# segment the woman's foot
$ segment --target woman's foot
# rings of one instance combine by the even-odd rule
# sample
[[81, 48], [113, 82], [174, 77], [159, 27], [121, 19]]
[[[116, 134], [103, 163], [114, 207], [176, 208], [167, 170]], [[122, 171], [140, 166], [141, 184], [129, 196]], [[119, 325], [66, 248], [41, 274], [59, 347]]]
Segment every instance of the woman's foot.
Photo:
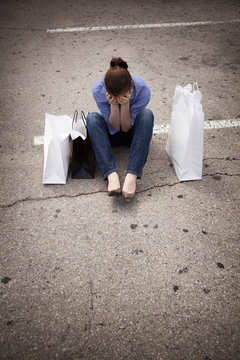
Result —
[[122, 194], [124, 198], [133, 198], [135, 194], [136, 190], [136, 183], [137, 175], [131, 173], [127, 173], [127, 175], [126, 175], [123, 187]]
[[121, 193], [121, 189], [120, 184], [119, 177], [117, 173], [118, 172], [114, 172], [108, 175], [108, 195], [111, 196], [119, 195]]

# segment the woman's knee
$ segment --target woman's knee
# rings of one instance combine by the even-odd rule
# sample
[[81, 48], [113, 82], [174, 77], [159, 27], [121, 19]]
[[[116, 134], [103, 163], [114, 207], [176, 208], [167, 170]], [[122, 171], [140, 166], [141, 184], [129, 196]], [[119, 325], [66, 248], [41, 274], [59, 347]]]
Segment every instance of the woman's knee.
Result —
[[96, 112], [92, 112], [88, 114], [86, 119], [87, 123], [87, 126], [88, 128], [93, 127], [100, 125], [103, 125], [105, 122], [104, 118], [98, 113]]
[[154, 123], [154, 117], [153, 112], [149, 109], [142, 109], [139, 113], [136, 118], [136, 121], [141, 123], [147, 126], [152, 127], [153, 127]]

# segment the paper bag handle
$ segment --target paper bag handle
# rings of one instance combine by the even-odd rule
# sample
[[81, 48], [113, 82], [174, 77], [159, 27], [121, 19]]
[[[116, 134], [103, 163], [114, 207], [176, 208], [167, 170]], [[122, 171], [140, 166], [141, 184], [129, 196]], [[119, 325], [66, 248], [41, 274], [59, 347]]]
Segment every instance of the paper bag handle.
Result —
[[[73, 129], [73, 123], [76, 122], [77, 122], [78, 115], [78, 111], [76, 109], [73, 116], [72, 127]], [[81, 117], [84, 124], [87, 129], [86, 121], [86, 117], [84, 112], [82, 110], [81, 113]]]
[[194, 82], [193, 85], [193, 91], [197, 90], [198, 92], [199, 88], [197, 82]]
[[86, 119], [85, 113], [82, 111], [81, 112], [81, 117], [86, 128], [87, 128]]
[[73, 116], [72, 125], [72, 129], [73, 127], [73, 123], [77, 121], [78, 113], [78, 112], [76, 109]]

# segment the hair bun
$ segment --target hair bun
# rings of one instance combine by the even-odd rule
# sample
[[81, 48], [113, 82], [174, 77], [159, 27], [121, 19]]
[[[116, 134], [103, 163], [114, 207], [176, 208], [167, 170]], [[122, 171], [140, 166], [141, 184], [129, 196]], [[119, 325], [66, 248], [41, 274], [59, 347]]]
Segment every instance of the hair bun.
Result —
[[128, 65], [127, 62], [126, 62], [120, 57], [116, 58], [112, 58], [110, 63], [110, 67], [112, 68], [116, 66], [118, 66], [122, 68], [128, 69]]

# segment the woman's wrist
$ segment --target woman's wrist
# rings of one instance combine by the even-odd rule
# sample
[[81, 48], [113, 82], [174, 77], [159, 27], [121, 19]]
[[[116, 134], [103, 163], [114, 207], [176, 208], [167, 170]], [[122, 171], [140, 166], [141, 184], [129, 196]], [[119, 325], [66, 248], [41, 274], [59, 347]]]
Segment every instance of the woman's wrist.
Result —
[[112, 127], [116, 130], [119, 131], [120, 129], [120, 113], [119, 109], [118, 104], [112, 104], [111, 102], [111, 109], [109, 118], [109, 122]]
[[126, 132], [130, 130], [131, 126], [131, 119], [130, 108], [129, 101], [124, 104], [121, 105], [120, 120], [121, 131]]
[[121, 107], [126, 109], [129, 108], [129, 101], [123, 104], [121, 104]]

